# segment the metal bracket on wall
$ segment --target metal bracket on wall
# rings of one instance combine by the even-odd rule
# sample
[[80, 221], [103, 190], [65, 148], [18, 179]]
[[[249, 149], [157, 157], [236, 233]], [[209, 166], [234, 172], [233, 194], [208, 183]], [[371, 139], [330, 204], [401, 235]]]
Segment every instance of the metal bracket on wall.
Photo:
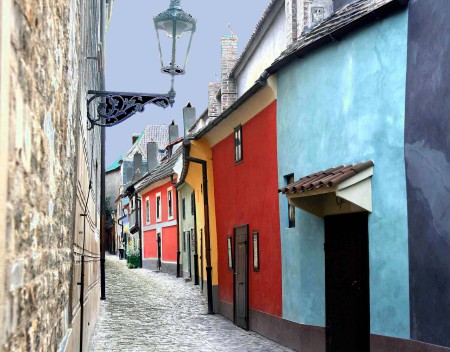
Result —
[[[162, 108], [166, 108], [173, 105], [176, 92], [172, 89], [166, 94], [129, 93], [119, 92], [99, 91], [89, 90], [88, 93], [89, 97], [87, 101], [87, 116], [89, 123], [88, 130], [92, 129], [95, 125], [103, 127], [109, 127], [114, 126], [124, 121], [136, 113], [144, 111], [145, 104], [153, 104]], [[92, 104], [96, 110], [96, 114], [91, 114], [91, 108]]]

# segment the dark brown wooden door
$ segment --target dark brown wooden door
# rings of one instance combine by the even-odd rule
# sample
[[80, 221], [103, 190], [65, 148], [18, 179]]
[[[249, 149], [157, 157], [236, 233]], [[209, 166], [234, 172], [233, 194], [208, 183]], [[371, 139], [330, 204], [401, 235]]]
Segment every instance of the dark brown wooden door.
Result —
[[325, 251], [326, 291], [326, 320], [327, 352], [365, 352], [369, 351], [370, 316], [369, 297], [369, 272], [368, 249], [368, 213], [356, 213], [325, 217]]
[[234, 316], [235, 324], [243, 328], [248, 330], [248, 226], [246, 225], [235, 228], [235, 261], [234, 284]]
[[161, 240], [161, 234], [159, 233], [157, 233], [157, 251], [158, 259], [157, 264], [158, 270], [161, 270], [162, 255]]

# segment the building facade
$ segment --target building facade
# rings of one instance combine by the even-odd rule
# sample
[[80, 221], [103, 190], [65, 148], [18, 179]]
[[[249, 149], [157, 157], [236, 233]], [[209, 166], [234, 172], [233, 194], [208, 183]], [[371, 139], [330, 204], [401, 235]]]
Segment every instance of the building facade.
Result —
[[[0, 3], [0, 54], [1, 164], [0, 196], [3, 205], [0, 211], [1, 222], [0, 277], [0, 343], [3, 349], [13, 351], [76, 351], [87, 348], [97, 319], [100, 293], [100, 176], [101, 172], [100, 131], [97, 127], [88, 131], [86, 98], [88, 90], [104, 89], [103, 69], [97, 64], [104, 59], [86, 60], [93, 55], [104, 56], [104, 36], [106, 28], [108, 6], [112, 6], [112, 0], [89, 3], [81, 1], [55, 1], [45, 6], [37, 2], [13, 1], [6, 0]], [[85, 279], [81, 278], [81, 260], [83, 254], [85, 258]], [[78, 284], [83, 280], [85, 289], [82, 293]]]

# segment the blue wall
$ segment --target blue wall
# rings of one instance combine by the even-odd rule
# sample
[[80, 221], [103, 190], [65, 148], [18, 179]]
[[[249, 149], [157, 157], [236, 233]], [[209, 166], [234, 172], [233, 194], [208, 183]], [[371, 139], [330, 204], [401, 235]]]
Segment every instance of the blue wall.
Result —
[[[278, 111], [277, 115], [279, 172], [280, 187], [284, 181], [283, 175], [295, 173], [295, 179], [313, 172], [339, 165], [373, 160], [375, 165], [372, 183], [373, 197], [373, 211], [369, 217], [370, 295], [371, 333], [396, 337], [410, 338], [408, 256], [408, 239], [404, 150], [405, 86], [406, 74], [407, 28], [407, 13], [404, 11], [347, 36], [341, 42], [328, 45], [295, 62], [278, 74]], [[296, 229], [288, 229], [286, 220], [281, 225], [283, 260], [283, 312], [284, 318], [305, 324], [325, 326], [324, 252], [323, 247], [324, 238], [323, 219], [319, 218], [297, 209]], [[286, 197], [280, 196], [281, 219], [286, 219]]]

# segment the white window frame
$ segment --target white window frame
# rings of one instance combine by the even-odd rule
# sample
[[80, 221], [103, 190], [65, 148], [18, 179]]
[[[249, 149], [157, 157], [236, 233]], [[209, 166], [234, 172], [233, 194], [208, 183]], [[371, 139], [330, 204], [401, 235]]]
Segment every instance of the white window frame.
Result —
[[[156, 205], [156, 222], [161, 222], [162, 220], [162, 201], [161, 192], [157, 192], [159, 193], [156, 193], [155, 201]], [[159, 205], [158, 202], [158, 198], [159, 200]], [[158, 216], [159, 214], [159, 218]]]
[[[174, 210], [174, 196], [173, 187], [169, 187], [168, 189], [167, 187], [167, 208], [168, 220], [172, 220], [174, 217], [174, 213], [173, 208]], [[169, 202], [169, 192], [171, 195], [171, 205]], [[173, 214], [170, 214], [171, 213]]]
[[148, 226], [151, 222], [150, 205], [150, 198], [148, 195], [145, 199], [145, 201], [146, 223]]

